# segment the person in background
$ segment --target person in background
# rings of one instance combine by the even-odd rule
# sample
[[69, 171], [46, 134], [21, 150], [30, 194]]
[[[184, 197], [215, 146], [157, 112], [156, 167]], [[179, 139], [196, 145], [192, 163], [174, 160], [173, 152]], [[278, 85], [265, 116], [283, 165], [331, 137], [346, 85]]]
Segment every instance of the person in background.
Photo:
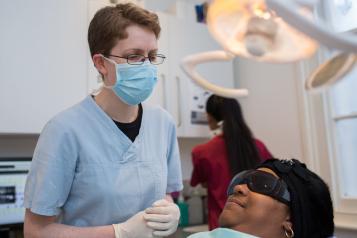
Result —
[[24, 228], [25, 238], [143, 238], [168, 236], [176, 230], [180, 215], [179, 210], [168, 194], [183, 189], [178, 146], [174, 121], [170, 115], [159, 107], [141, 104], [150, 95], [157, 81], [157, 64], [163, 63], [165, 56], [159, 54], [157, 42], [160, 31], [160, 27], [157, 15], [132, 4], [120, 4], [100, 9], [89, 24], [88, 41], [92, 60], [103, 81], [103, 86], [97, 95], [90, 95], [76, 105], [58, 114], [47, 123], [41, 134], [34, 153], [31, 167], [26, 184], [24, 205], [26, 209]]
[[207, 188], [208, 196], [208, 221], [210, 230], [214, 229], [218, 227], [218, 218], [223, 208], [227, 198], [226, 191], [230, 181], [235, 174], [241, 171], [254, 168], [259, 163], [273, 156], [261, 141], [254, 138], [244, 119], [240, 105], [237, 100], [222, 97], [215, 95], [211, 95], [206, 102], [206, 109], [209, 127], [216, 135], [207, 143], [196, 146], [192, 151], [193, 170], [190, 183], [192, 187], [201, 184]]
[[253, 170], [248, 170], [238, 173], [232, 180], [227, 191], [229, 197], [223, 210], [219, 218], [220, 227], [210, 232], [197, 233], [188, 237], [191, 238], [251, 238], [255, 237], [274, 238], [324, 238], [333, 237], [334, 233], [334, 223], [333, 206], [329, 189], [325, 182], [316, 174], [308, 169], [306, 165], [295, 159], [287, 160], [269, 159]]

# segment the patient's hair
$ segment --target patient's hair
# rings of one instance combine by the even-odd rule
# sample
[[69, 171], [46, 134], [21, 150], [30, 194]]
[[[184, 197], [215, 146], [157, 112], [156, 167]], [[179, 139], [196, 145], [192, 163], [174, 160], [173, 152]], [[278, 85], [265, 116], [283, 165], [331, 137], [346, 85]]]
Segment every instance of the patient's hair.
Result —
[[325, 238], [333, 236], [334, 230], [334, 225], [333, 206], [328, 186], [326, 184], [318, 175], [308, 169], [305, 164], [300, 162], [296, 159], [288, 160], [269, 159], [257, 167], [265, 167], [274, 171], [280, 178], [286, 182], [291, 197], [290, 208], [290, 218], [293, 225], [293, 230], [295, 234], [294, 238]]

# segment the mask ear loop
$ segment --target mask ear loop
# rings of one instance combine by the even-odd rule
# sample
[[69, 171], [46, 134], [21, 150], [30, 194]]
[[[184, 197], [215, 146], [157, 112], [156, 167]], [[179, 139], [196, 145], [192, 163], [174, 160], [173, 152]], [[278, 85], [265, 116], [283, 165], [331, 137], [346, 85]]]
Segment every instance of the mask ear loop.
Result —
[[99, 85], [100, 83], [99, 87], [95, 88], [94, 90], [93, 88], [90, 94], [94, 96], [98, 95], [101, 91], [103, 87], [104, 83], [103, 81], [103, 77], [98, 71], [97, 77], [96, 75], [96, 80]]
[[[113, 89], [114, 87], [114, 85], [110, 86], [105, 85], [105, 79], [103, 75], [99, 73], [97, 77], [98, 82], [100, 82], [102, 84], [99, 90], [102, 90], [102, 88]], [[100, 56], [104, 57], [102, 58], [108, 61], [113, 64], [114, 64], [114, 65], [117, 72], [117, 63], [113, 60], [108, 58], [103, 55]]]

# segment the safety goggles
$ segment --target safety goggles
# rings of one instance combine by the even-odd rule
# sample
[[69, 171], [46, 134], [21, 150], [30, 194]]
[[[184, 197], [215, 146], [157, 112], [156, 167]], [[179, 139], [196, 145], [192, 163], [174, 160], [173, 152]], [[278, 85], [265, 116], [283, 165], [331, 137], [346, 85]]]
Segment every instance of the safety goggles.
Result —
[[285, 204], [289, 205], [290, 199], [290, 194], [288, 190], [287, 185], [284, 181], [278, 178], [267, 172], [258, 170], [246, 170], [237, 174], [231, 181], [227, 191], [228, 197], [234, 193], [234, 187], [237, 185], [246, 184], [251, 191], [265, 195], [269, 196]]

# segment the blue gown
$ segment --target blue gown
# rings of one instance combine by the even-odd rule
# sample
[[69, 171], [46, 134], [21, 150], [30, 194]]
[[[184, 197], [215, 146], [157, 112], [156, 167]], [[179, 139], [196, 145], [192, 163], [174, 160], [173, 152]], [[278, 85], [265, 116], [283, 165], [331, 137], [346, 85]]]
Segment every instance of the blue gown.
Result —
[[41, 134], [35, 150], [31, 167], [26, 183], [24, 205], [34, 213], [47, 216], [59, 215], [61, 223], [76, 226], [92, 226], [105, 225], [123, 222], [136, 213], [152, 205], [153, 202], [164, 197], [166, 193], [182, 190], [182, 178], [178, 146], [174, 122], [167, 112], [158, 107], [143, 105], [143, 115], [139, 134], [133, 142], [118, 128], [112, 120], [95, 102], [89, 95], [80, 103], [60, 113], [47, 123]]

